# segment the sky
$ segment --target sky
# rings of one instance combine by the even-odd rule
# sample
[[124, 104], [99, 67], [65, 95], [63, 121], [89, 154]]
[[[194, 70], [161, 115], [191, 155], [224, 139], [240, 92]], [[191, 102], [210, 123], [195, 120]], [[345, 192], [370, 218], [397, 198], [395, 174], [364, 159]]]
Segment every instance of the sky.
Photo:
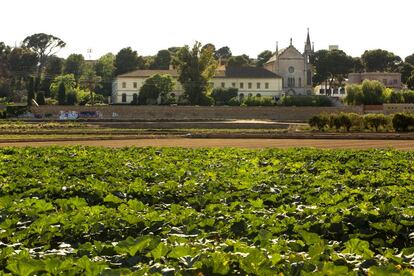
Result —
[[[11, 46], [18, 45], [29, 35], [42, 32], [57, 36], [66, 42], [67, 46], [57, 54], [63, 58], [72, 53], [81, 53], [88, 59], [95, 59], [108, 52], [117, 53], [120, 49], [130, 46], [141, 55], [155, 55], [158, 50], [174, 46], [192, 45], [196, 40], [204, 44], [213, 43], [217, 48], [229, 46], [234, 55], [247, 54], [253, 59], [264, 50], [275, 50], [276, 40], [281, 48], [288, 46], [290, 38], [299, 50], [303, 50], [307, 28], [310, 29], [311, 40], [315, 43], [315, 50], [327, 49], [329, 45], [337, 45], [349, 55], [359, 56], [367, 49], [386, 49], [404, 58], [414, 52], [414, 44], [412, 12], [414, 11], [414, 0], [349, 0], [345, 1], [333, 0], [209, 0], [105, 0], [98, 1], [81, 0], [2, 0], [2, 12], [0, 18], [0, 40]], [[92, 49], [92, 53], [88, 55], [88, 49]]]

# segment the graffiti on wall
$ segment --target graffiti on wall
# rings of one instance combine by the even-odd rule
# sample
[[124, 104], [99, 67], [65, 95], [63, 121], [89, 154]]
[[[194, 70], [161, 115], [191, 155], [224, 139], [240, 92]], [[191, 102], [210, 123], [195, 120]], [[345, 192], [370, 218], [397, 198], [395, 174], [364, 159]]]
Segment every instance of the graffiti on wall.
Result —
[[101, 119], [103, 116], [102, 112], [98, 111], [84, 111], [80, 112], [74, 111], [60, 111], [59, 116], [58, 115], [59, 120], [72, 120], [81, 119], [94, 118]]

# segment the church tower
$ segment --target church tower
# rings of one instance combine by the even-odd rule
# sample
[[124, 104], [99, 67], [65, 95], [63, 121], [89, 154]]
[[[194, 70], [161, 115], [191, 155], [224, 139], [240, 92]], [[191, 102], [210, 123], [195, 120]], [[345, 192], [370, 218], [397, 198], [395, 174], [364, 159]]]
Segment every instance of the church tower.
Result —
[[310, 94], [312, 90], [313, 83], [312, 79], [313, 75], [313, 67], [311, 63], [311, 57], [314, 53], [314, 48], [311, 43], [309, 31], [309, 27], [307, 30], [307, 38], [305, 44], [304, 52], [303, 56], [305, 57], [305, 70], [304, 75], [305, 73], [304, 79], [306, 79], [306, 85], [305, 90], [306, 88], [306, 94]]

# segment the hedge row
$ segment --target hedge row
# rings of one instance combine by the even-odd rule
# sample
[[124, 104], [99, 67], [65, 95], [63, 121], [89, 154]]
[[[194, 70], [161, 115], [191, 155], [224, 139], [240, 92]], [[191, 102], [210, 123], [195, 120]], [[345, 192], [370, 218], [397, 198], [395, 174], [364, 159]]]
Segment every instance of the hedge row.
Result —
[[334, 129], [338, 131], [342, 130], [351, 131], [351, 130], [358, 131], [369, 130], [377, 132], [380, 130], [386, 131], [391, 130], [402, 132], [410, 131], [414, 126], [414, 114], [406, 113], [398, 113], [393, 115], [375, 114], [360, 115], [353, 113], [340, 113], [338, 114], [322, 114], [314, 116], [309, 120], [309, 125], [312, 127], [322, 131], [326, 129]]

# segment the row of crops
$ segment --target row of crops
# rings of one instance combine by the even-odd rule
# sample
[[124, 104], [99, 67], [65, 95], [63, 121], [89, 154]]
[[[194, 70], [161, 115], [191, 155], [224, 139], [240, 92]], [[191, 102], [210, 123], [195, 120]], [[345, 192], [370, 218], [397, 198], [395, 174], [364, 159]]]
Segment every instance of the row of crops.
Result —
[[184, 275], [222, 275], [226, 274], [273, 275], [281, 273], [285, 275], [340, 275], [344, 274], [365, 275], [414, 275], [414, 152], [401, 152], [389, 150], [355, 151], [325, 151], [309, 149], [269, 150], [216, 149], [138, 148], [113, 149], [74, 147], [50, 147], [46, 148], [0, 148], [0, 261], [1, 275], [126, 275], [133, 274]]

